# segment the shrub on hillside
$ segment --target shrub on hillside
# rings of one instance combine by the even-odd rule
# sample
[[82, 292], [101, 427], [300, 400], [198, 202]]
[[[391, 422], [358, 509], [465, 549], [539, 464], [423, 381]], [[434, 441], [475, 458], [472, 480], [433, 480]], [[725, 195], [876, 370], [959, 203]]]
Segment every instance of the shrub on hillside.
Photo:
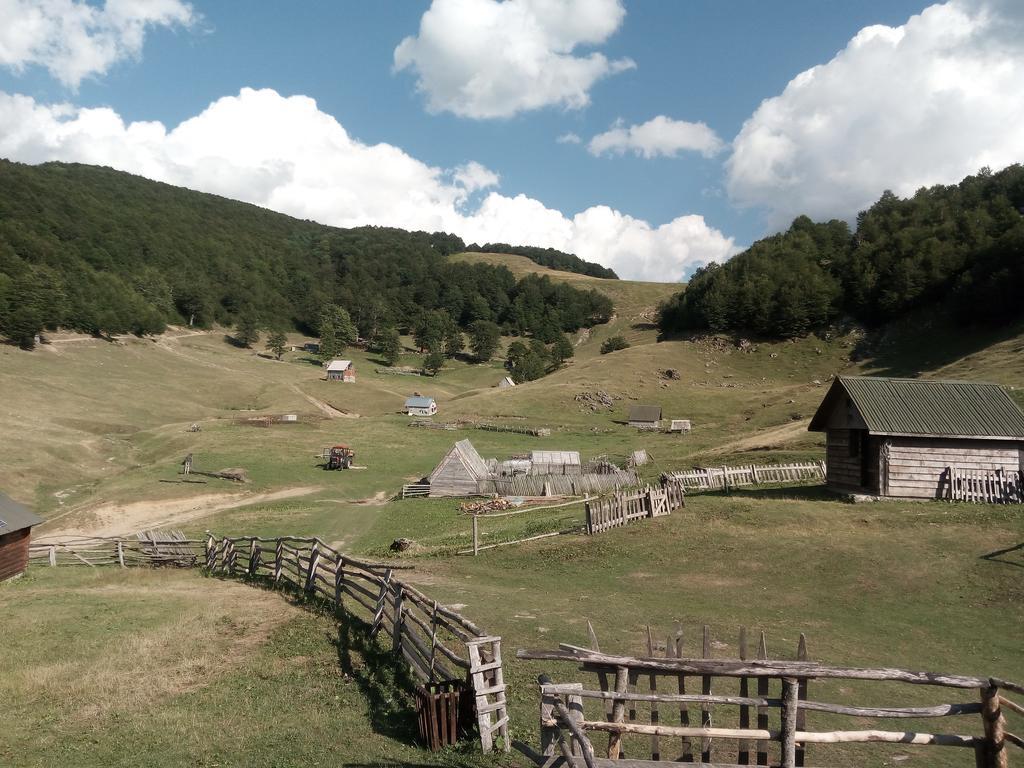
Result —
[[628, 348], [630, 345], [628, 341], [622, 336], [613, 336], [603, 342], [600, 349], [600, 353], [604, 354]]

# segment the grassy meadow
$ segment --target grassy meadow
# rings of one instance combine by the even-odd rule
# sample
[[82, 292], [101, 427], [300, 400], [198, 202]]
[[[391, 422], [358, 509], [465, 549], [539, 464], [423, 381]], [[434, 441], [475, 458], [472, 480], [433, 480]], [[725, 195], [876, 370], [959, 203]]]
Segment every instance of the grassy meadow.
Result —
[[[242, 535], [317, 535], [353, 553], [383, 557], [398, 536], [417, 542], [403, 557], [416, 566], [409, 579], [504, 639], [507, 659], [519, 648], [584, 642], [589, 619], [607, 651], [640, 652], [646, 626], [661, 640], [680, 621], [690, 653], [697, 653], [700, 624], [711, 625], [716, 656], [734, 655], [739, 626], [765, 630], [772, 655], [793, 657], [799, 632], [807, 633], [811, 658], [830, 663], [898, 666], [1024, 680], [1019, 638], [1024, 619], [1024, 523], [1019, 509], [942, 503], [848, 504], [812, 486], [695, 495], [674, 515], [588, 538], [578, 534], [582, 504], [481, 522], [484, 545], [559, 530], [567, 534], [466, 557], [471, 525], [454, 500], [394, 499], [401, 486], [427, 474], [455, 440], [469, 437], [483, 456], [502, 458], [536, 448], [569, 449], [620, 460], [642, 447], [653, 457], [647, 475], [690, 466], [822, 458], [823, 438], [805, 427], [835, 373], [971, 377], [1024, 388], [1024, 327], [984, 333], [914, 321], [880, 338], [851, 333], [779, 343], [717, 338], [659, 340], [652, 323], [657, 305], [678, 286], [611, 281], [546, 270], [521, 257], [466, 254], [458, 258], [493, 261], [607, 291], [617, 303], [613, 322], [576, 337], [576, 357], [559, 372], [507, 391], [494, 388], [504, 372], [500, 362], [451, 361], [437, 378], [385, 375], [373, 354], [351, 349], [358, 383], [329, 382], [305, 352], [287, 352], [281, 362], [228, 343], [224, 333], [176, 329], [159, 338], [103, 340], [59, 333], [34, 353], [0, 346], [0, 382], [5, 416], [0, 431], [0, 488], [47, 518], [35, 535], [164, 527]], [[0, 764], [21, 765], [351, 765], [516, 763], [516, 758], [486, 759], [470, 750], [432, 756], [414, 747], [407, 699], [393, 679], [372, 679], [374, 648], [358, 648], [349, 662], [340, 657], [336, 623], [277, 594], [193, 573], [33, 567], [23, 579], [0, 586], [0, 700], [11, 703], [15, 726], [0, 743]], [[809, 749], [811, 765], [971, 765], [974, 757], [957, 750], [877, 746]], [[550, 427], [549, 439], [483, 431], [411, 429], [399, 408], [414, 390], [437, 398], [440, 420], [470, 419]], [[514, 737], [536, 744], [536, 674], [577, 679], [573, 668], [509, 663]], [[624, 424], [629, 406], [659, 402], [668, 418], [690, 418], [691, 435], [639, 434]], [[812, 698], [864, 704], [912, 703], [885, 700], [884, 690], [812, 684]], [[178, 465], [188, 452], [199, 470], [244, 467], [251, 481], [244, 485], [201, 476], [182, 483]], [[339, 441], [355, 447], [357, 469], [328, 473], [317, 465], [320, 449]], [[260, 428], [243, 423], [252, 416], [298, 413], [301, 423]], [[576, 396], [599, 391], [613, 397], [611, 409], [590, 410]], [[617, 333], [630, 339], [631, 348], [600, 356], [600, 342]], [[910, 689], [916, 701], [937, 703], [935, 690]], [[408, 348], [401, 364], [418, 366], [422, 357]]]

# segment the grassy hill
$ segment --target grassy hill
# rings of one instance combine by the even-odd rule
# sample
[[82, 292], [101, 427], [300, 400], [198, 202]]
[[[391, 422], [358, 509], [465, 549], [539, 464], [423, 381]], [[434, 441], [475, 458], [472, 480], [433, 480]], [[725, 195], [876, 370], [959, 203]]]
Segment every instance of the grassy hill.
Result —
[[[481, 365], [453, 361], [437, 378], [384, 375], [373, 354], [350, 349], [359, 380], [353, 385], [330, 382], [303, 352], [288, 352], [280, 362], [228, 343], [222, 331], [174, 330], [151, 340], [58, 334], [34, 353], [1, 346], [0, 488], [34, 505], [48, 520], [37, 532], [130, 530], [157, 524], [198, 532], [318, 535], [350, 551], [382, 556], [396, 536], [414, 538], [412, 579], [443, 602], [465, 604], [465, 613], [514, 648], [585, 641], [586, 619], [593, 620], [605, 648], [635, 653], [647, 623], [663, 634], [679, 619], [693, 632], [700, 623], [712, 624], [715, 640], [732, 645], [740, 624], [767, 629], [772, 650], [789, 656], [798, 632], [808, 632], [812, 658], [838, 663], [884, 664], [1024, 678], [1015, 629], [1024, 623], [1018, 544], [1024, 536], [1019, 510], [942, 503], [850, 505], [810, 487], [695, 496], [675, 515], [591, 538], [567, 535], [463, 558], [453, 553], [469, 543], [469, 523], [454, 500], [391, 500], [402, 484], [426, 475], [455, 439], [470, 438], [484, 456], [502, 457], [536, 448], [559, 448], [622, 459], [636, 447], [651, 453], [650, 473], [694, 465], [822, 457], [822, 440], [805, 429], [833, 374], [872, 372], [985, 379], [1024, 389], [1024, 325], [983, 335], [923, 318], [871, 337], [858, 332], [772, 344], [715, 336], [659, 341], [650, 313], [679, 286], [605, 280], [546, 270], [521, 257], [466, 253], [452, 259], [506, 264], [518, 276], [535, 272], [606, 292], [617, 306], [609, 326], [575, 336], [576, 356], [563, 370], [510, 390], [497, 390], [502, 361]], [[237, 616], [227, 584], [190, 575], [33, 570], [19, 584], [0, 586], [0, 635], [25, 637], [0, 665], [1, 690], [27, 724], [10, 743], [48, 759], [70, 754], [76, 764], [117, 764], [122, 742], [154, 764], [175, 764], [172, 735], [187, 733], [190, 713], [201, 713], [199, 765], [241, 764], [236, 753], [209, 746], [201, 735], [250, 729], [270, 764], [290, 765], [290, 752], [274, 742], [272, 702], [335, 671], [328, 619], [295, 612], [274, 596], [252, 591], [256, 612]], [[408, 736], [373, 723], [362, 698], [341, 678], [322, 689], [340, 703], [326, 714], [297, 707], [286, 715], [305, 765], [337, 737], [329, 724], [342, 723], [347, 752], [330, 752], [349, 762], [430, 761], [408, 748]], [[123, 648], [168, 669], [204, 669], [182, 686], [134, 702], [132, 712], [110, 702], [108, 689], [127, 674], [115, 661]], [[441, 420], [463, 418], [551, 427], [549, 439], [481, 431], [412, 429], [398, 410], [413, 390], [437, 397]], [[485, 543], [574, 527], [582, 514], [578, 506], [483, 523]], [[536, 743], [535, 665], [511, 666], [514, 735]], [[669, 417], [693, 419], [691, 435], [638, 434], [623, 423], [633, 403], [660, 403]], [[161, 645], [153, 639], [177, 624], [209, 623], [208, 599], [226, 617], [207, 638], [210, 649]], [[190, 451], [199, 469], [246, 468], [252, 482], [180, 482], [178, 463]], [[325, 473], [314, 456], [336, 441], [355, 447], [357, 470]], [[261, 622], [281, 611], [281, 622], [248, 646], [233, 646], [231, 622]], [[841, 748], [833, 765], [883, 764], [878, 748]], [[912, 752], [911, 764], [956, 765], [955, 749]], [[296, 413], [301, 423], [262, 428], [244, 424], [251, 416]], [[71, 691], [95, 716], [84, 717], [47, 699]], [[631, 348], [601, 356], [600, 343], [611, 334], [628, 335]], [[75, 746], [65, 749], [44, 734], [43, 718], [52, 718]], [[594, 410], [576, 398], [599, 391], [611, 396], [612, 408]], [[814, 693], [826, 701], [844, 694], [821, 684]], [[238, 667], [209, 661], [210, 654], [237, 656]], [[469, 766], [488, 762], [470, 755], [446, 758]], [[422, 358], [408, 347], [401, 363], [417, 366]], [[999, 627], [980, 643], [976, 627]], [[0, 747], [0, 762], [16, 763]], [[98, 637], [117, 638], [104, 649]]]

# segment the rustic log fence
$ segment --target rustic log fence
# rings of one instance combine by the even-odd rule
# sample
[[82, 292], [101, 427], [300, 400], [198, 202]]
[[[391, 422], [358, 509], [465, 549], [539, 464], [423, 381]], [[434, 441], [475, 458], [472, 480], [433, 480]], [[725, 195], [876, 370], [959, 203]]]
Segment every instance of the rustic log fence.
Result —
[[825, 461], [815, 461], [799, 463], [710, 467], [669, 473], [666, 476], [681, 483], [686, 490], [700, 491], [705, 490], [726, 490], [735, 487], [774, 483], [799, 482], [813, 480], [824, 480], [826, 476]]
[[948, 489], [948, 498], [953, 501], [983, 503], [1024, 504], [1024, 472], [1005, 472], [1001, 468], [993, 471], [973, 470], [954, 467], [947, 467], [944, 480]]
[[[872, 743], [958, 747], [972, 750], [978, 768], [1008, 768], [1008, 746], [1024, 747], [1024, 739], [1006, 730], [1004, 710], [1024, 716], [1024, 707], [1007, 697], [1007, 693], [1024, 694], [1024, 686], [994, 678], [962, 676], [888, 668], [875, 669], [832, 666], [807, 660], [806, 641], [801, 634], [796, 661], [769, 659], [763, 631], [755, 659], [748, 659], [747, 632], [741, 629], [738, 659], [711, 659], [710, 632], [704, 627], [701, 658], [684, 656], [682, 631], [678, 629], [659, 648], [648, 629], [646, 657], [618, 656], [601, 653], [591, 628], [591, 649], [563, 644], [556, 650], [518, 650], [517, 659], [572, 663], [597, 676], [598, 687], [589, 690], [582, 682], [556, 682], [546, 674], [539, 676], [541, 751], [517, 743], [517, 748], [541, 766], [654, 768], [686, 762], [725, 768], [753, 765], [804, 766], [809, 745]], [[856, 706], [808, 700], [808, 681], [880, 681], [976, 692], [975, 700], [922, 706]], [[974, 735], [874, 729], [818, 730], [807, 725], [808, 714], [829, 716], [829, 724], [846, 717], [890, 720], [982, 716]], [[597, 757], [593, 734], [608, 733], [607, 757]]]
[[685, 494], [682, 484], [674, 482], [666, 482], [661, 488], [647, 487], [629, 491], [622, 491], [587, 502], [585, 506], [585, 525], [587, 534], [592, 535], [614, 528], [628, 525], [637, 520], [657, 517], [671, 514], [675, 509], [685, 506]]
[[412, 566], [374, 563], [344, 555], [317, 538], [216, 537], [210, 533], [205, 542], [205, 566], [212, 573], [264, 578], [324, 601], [336, 612], [355, 616], [369, 625], [371, 638], [382, 632], [389, 636], [393, 651], [404, 659], [416, 680], [426, 684], [449, 680], [464, 680], [475, 701], [475, 714], [483, 752], [493, 751], [496, 735], [501, 737], [503, 749], [509, 750], [507, 705], [500, 637], [489, 634], [456, 611], [442, 605], [393, 575]]
[[145, 531], [131, 537], [41, 537], [32, 539], [29, 549], [29, 562], [44, 562], [51, 566], [64, 565], [94, 566], [115, 565], [122, 567], [141, 566], [169, 566], [192, 567], [202, 562], [205, 551], [205, 541], [200, 539], [188, 539], [179, 531]]

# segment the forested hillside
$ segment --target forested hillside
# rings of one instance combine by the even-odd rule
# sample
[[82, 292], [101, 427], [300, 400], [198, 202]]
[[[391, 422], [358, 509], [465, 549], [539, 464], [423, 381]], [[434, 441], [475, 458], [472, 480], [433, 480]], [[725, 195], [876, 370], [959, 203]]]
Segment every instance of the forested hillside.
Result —
[[750, 332], [765, 337], [795, 337], [819, 329], [844, 316], [870, 327], [884, 324], [921, 307], [948, 311], [963, 322], [996, 322], [1024, 316], [1024, 166], [1015, 165], [995, 174], [986, 170], [955, 185], [923, 189], [907, 200], [886, 192], [871, 208], [859, 214], [853, 233], [845, 222], [813, 223], [808, 217], [797, 218], [787, 232], [763, 239], [724, 265], [711, 265], [696, 272], [685, 292], [676, 296], [661, 309], [660, 328], [667, 332], [699, 330]]
[[41, 329], [61, 327], [92, 333], [156, 333], [169, 323], [234, 324], [244, 317], [266, 328], [294, 327], [315, 334], [325, 307], [336, 306], [348, 311], [361, 336], [371, 337], [384, 328], [412, 328], [428, 313], [439, 310], [463, 328], [478, 320], [496, 323], [506, 332], [552, 335], [553, 330], [570, 331], [608, 319], [612, 303], [602, 294], [535, 277], [518, 280], [502, 266], [450, 264], [446, 255], [465, 248], [458, 236], [372, 227], [338, 229], [296, 219], [253, 206], [148, 180], [106, 168], [55, 163], [31, 166], [0, 160], [0, 334], [26, 346]]
[[611, 269], [595, 263], [585, 261], [577, 256], [551, 248], [543, 248], [528, 246], [515, 246], [502, 243], [490, 243], [480, 246], [474, 243], [464, 249], [469, 252], [509, 254], [523, 256], [540, 265], [553, 269], [607, 279], [618, 279], [617, 274]]

